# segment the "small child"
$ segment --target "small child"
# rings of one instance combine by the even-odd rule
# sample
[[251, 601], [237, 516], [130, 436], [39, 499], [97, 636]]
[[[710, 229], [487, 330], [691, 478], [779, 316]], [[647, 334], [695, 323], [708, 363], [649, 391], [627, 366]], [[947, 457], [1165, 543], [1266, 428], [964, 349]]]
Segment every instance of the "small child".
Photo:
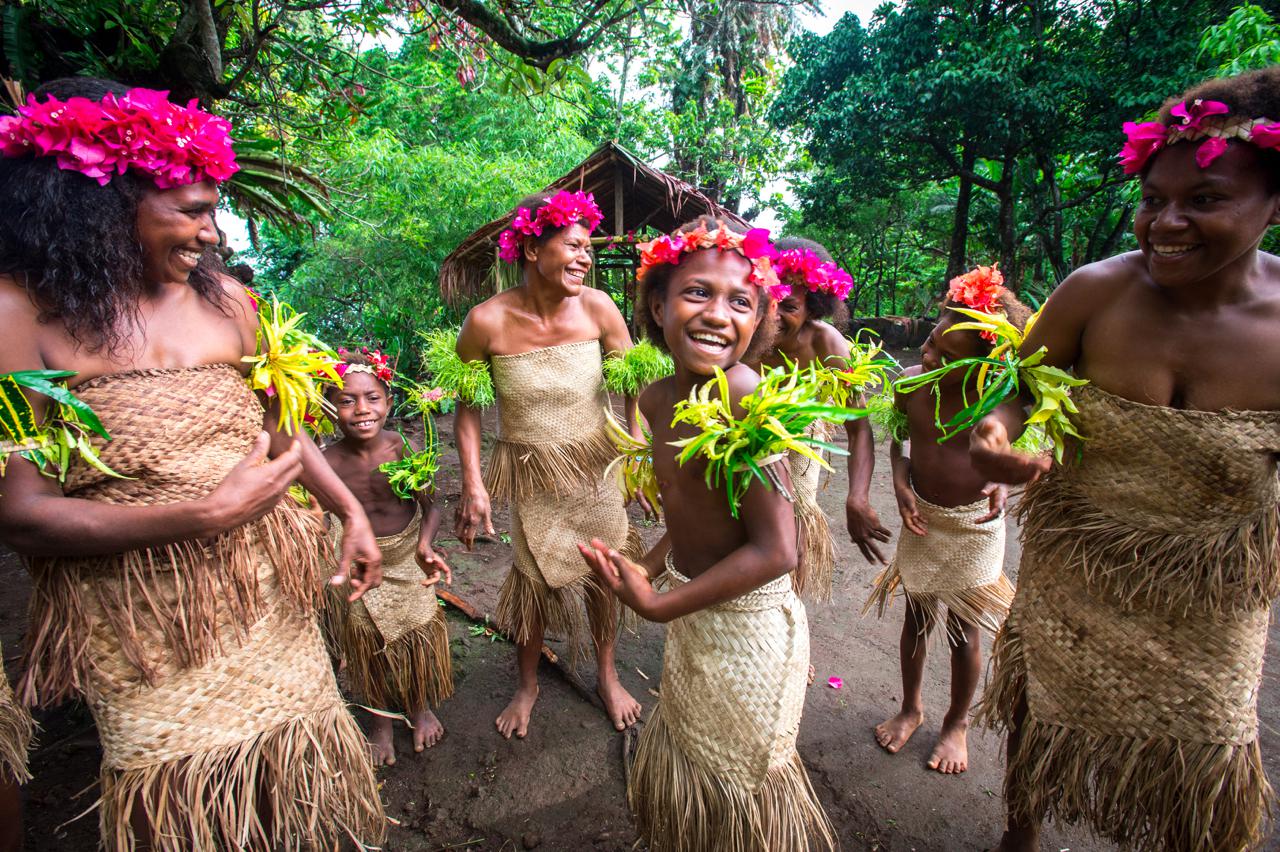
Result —
[[[789, 361], [806, 368], [814, 364], [837, 367], [850, 357], [850, 343], [839, 330], [848, 320], [844, 299], [853, 283], [848, 273], [836, 266], [826, 248], [815, 241], [790, 236], [776, 241], [780, 256], [775, 266], [782, 284], [791, 286], [790, 293], [778, 301], [778, 334], [771, 349], [762, 358], [763, 367], [779, 366]], [[803, 572], [797, 572], [798, 590], [817, 601], [830, 601], [834, 575], [834, 548], [826, 516], [816, 502], [822, 467], [816, 462], [795, 452], [789, 457], [796, 494], [796, 511], [801, 523]], [[846, 525], [850, 538], [868, 561], [886, 562], [879, 547], [891, 538], [869, 501], [869, 489], [874, 466], [874, 439], [869, 421], [861, 417], [844, 422], [849, 448], [849, 488], [845, 503]], [[824, 428], [818, 437], [828, 434]]]
[[[654, 850], [802, 850], [835, 847], [833, 832], [795, 748], [805, 691], [809, 649], [806, 613], [787, 576], [798, 564], [794, 510], [779, 490], [752, 484], [741, 498], [739, 517], [734, 517], [722, 491], [708, 488], [701, 459], [680, 466], [671, 442], [700, 434], [689, 425], [672, 426], [675, 405], [723, 369], [736, 416], [741, 416], [740, 400], [754, 391], [761, 377], [740, 361], [764, 352], [776, 328], [768, 286], [774, 282], [766, 231], [737, 234], [721, 221], [703, 219], [641, 247], [639, 314], [650, 338], [671, 352], [676, 374], [650, 385], [639, 398], [640, 410], [653, 429], [652, 461], [666, 516], [667, 534], [638, 565], [598, 539], [579, 547], [585, 560], [614, 593], [643, 618], [670, 623], [665, 649], [660, 702], [640, 738], [627, 794], [643, 840]], [[659, 594], [649, 583], [665, 570], [670, 588]], [[785, 466], [776, 465], [775, 474], [786, 483]]]
[[[441, 517], [429, 491], [420, 491], [413, 502], [398, 498], [378, 466], [404, 458], [407, 449], [399, 433], [384, 428], [391, 406], [392, 372], [379, 352], [367, 354], [343, 353], [343, 386], [328, 393], [343, 437], [323, 450], [327, 462], [365, 508], [383, 556], [383, 584], [348, 606], [339, 619], [338, 643], [344, 655], [351, 685], [374, 709], [407, 714], [411, 724], [415, 751], [420, 752], [438, 742], [445, 730], [428, 705], [438, 705], [454, 692], [447, 626], [437, 604], [433, 586], [442, 577], [451, 584], [451, 569], [431, 545]], [[396, 762], [391, 717], [375, 713], [370, 738], [376, 763], [392, 766]], [[340, 542], [340, 524], [334, 521], [330, 535]]]
[[[945, 775], [966, 772], [968, 715], [981, 674], [980, 627], [997, 632], [1008, 611], [1014, 591], [1003, 571], [1005, 543], [1004, 507], [1007, 491], [981, 477], [970, 462], [967, 434], [962, 433], [942, 443], [937, 421], [944, 423], [976, 398], [976, 381], [959, 368], [943, 376], [929, 393], [895, 393], [894, 407], [905, 414], [910, 447], [906, 455], [899, 435], [890, 445], [894, 489], [904, 528], [892, 563], [880, 575], [863, 612], [877, 604], [881, 615], [899, 586], [908, 603], [900, 641], [903, 693], [901, 712], [874, 728], [877, 742], [890, 753], [899, 752], [923, 721], [922, 680], [928, 638], [946, 609], [945, 631], [951, 650], [951, 702], [927, 766]], [[981, 268], [953, 280], [940, 320], [922, 349], [922, 366], [907, 369], [904, 378], [931, 371], [956, 360], [989, 354], [993, 345], [973, 330], [952, 330], [953, 324], [969, 320], [950, 309], [958, 307], [1005, 314], [1012, 324], [1021, 329], [1030, 313], [1003, 285], [998, 270]], [[1023, 412], [1016, 400], [1008, 400], [995, 411], [1015, 439], [1022, 432]]]

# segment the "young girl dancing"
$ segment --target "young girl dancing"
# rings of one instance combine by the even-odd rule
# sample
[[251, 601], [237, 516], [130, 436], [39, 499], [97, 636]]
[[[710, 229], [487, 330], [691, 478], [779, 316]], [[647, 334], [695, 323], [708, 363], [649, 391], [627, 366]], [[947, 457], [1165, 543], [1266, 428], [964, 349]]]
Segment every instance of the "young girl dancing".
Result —
[[[923, 721], [922, 683], [928, 637], [945, 617], [945, 633], [951, 649], [951, 701], [927, 767], [947, 775], [966, 771], [968, 714], [981, 674], [980, 628], [999, 630], [1014, 593], [1004, 571], [1006, 487], [991, 484], [973, 468], [965, 441], [940, 441], [939, 421], [946, 423], [977, 396], [977, 374], [957, 370], [944, 374], [932, 383], [932, 394], [922, 385], [910, 393], [895, 392], [895, 408], [906, 416], [906, 434], [894, 434], [890, 447], [894, 489], [904, 528], [892, 563], [879, 577], [863, 612], [877, 605], [881, 615], [897, 591], [906, 598], [906, 612], [900, 640], [903, 698], [900, 712], [875, 728], [876, 741], [890, 753], [899, 752]], [[905, 379], [931, 373], [945, 364], [990, 355], [994, 341], [984, 339], [977, 331], [955, 327], [966, 319], [953, 308], [1003, 314], [1015, 327], [1022, 328], [1030, 312], [1004, 287], [998, 270], [981, 267], [953, 280], [938, 323], [922, 348], [922, 365], [907, 369]], [[1011, 435], [1021, 434], [1023, 413], [1016, 401], [1005, 401], [996, 412]]]
[[[340, 645], [346, 661], [348, 678], [361, 697], [375, 709], [406, 714], [412, 726], [415, 752], [434, 745], [445, 731], [429, 706], [437, 706], [453, 692], [448, 630], [433, 589], [437, 581], [451, 582], [451, 569], [431, 545], [441, 520], [429, 486], [407, 497], [394, 490], [383, 467], [403, 460], [410, 454], [403, 437], [385, 426], [391, 407], [393, 372], [385, 356], [375, 350], [367, 354], [348, 352], [341, 355], [342, 386], [329, 392], [342, 438], [324, 448], [325, 459], [362, 505], [371, 522], [383, 559], [383, 584], [352, 603], [342, 597], [334, 603], [346, 603], [346, 611], [337, 619]], [[370, 738], [376, 763], [390, 765], [396, 763], [391, 715], [375, 714]], [[334, 518], [330, 531], [333, 540], [340, 541], [342, 523]]]
[[[1280, 67], [1205, 83], [1166, 103], [1156, 121], [1126, 124], [1122, 166], [1141, 180], [1141, 203], [1133, 223], [1139, 249], [1076, 270], [1052, 295], [1022, 348], [1091, 382], [1075, 394], [1079, 441], [1029, 489], [1021, 505], [1024, 541], [1018, 592], [996, 647], [982, 717], [1009, 733], [1005, 792], [1009, 817], [1001, 849], [1035, 850], [1043, 816], [1084, 823], [1128, 849], [1233, 852], [1259, 846], [1273, 797], [1259, 753], [1257, 705], [1271, 605], [1279, 593], [1276, 454], [1280, 449], [1280, 259], [1258, 250], [1264, 235], [1280, 218]], [[989, 479], [1024, 482], [1051, 465], [1011, 451], [1003, 422], [987, 417], [970, 437], [975, 463]]]
[[[775, 330], [769, 288], [775, 284], [766, 232], [733, 233], [724, 223], [705, 219], [642, 247], [639, 304], [643, 326], [673, 355], [676, 375], [651, 385], [640, 397], [640, 409], [653, 428], [652, 467], [667, 517], [668, 533], [638, 565], [598, 538], [579, 546], [585, 561], [620, 599], [646, 619], [669, 623], [659, 704], [641, 736], [629, 785], [629, 801], [644, 841], [656, 850], [799, 850], [835, 847], [832, 829], [815, 795], [795, 747], [805, 691], [809, 649], [806, 613], [787, 576], [798, 563], [795, 515], [782, 490], [790, 484], [783, 465], [773, 488], [756, 484], [734, 491], [731, 506], [717, 488], [708, 487], [704, 461], [680, 465], [672, 441], [700, 440], [699, 430], [673, 417], [693, 391], [713, 377], [719, 399], [703, 398], [702, 406], [737, 415], [762, 378], [740, 361], [765, 350]], [[649, 582], [665, 571], [670, 590], [656, 593]]]

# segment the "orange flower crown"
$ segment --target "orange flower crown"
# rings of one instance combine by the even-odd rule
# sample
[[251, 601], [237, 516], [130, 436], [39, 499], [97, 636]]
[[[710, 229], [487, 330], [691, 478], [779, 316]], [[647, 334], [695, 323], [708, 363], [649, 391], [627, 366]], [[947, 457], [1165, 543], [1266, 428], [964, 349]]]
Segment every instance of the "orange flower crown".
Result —
[[[960, 304], [969, 309], [988, 314], [1003, 313], [1003, 307], [998, 299], [1004, 290], [1002, 273], [998, 269], [998, 263], [991, 266], [980, 266], [951, 280], [947, 294], [948, 301]], [[980, 332], [982, 338], [995, 343], [996, 337], [992, 332]]]

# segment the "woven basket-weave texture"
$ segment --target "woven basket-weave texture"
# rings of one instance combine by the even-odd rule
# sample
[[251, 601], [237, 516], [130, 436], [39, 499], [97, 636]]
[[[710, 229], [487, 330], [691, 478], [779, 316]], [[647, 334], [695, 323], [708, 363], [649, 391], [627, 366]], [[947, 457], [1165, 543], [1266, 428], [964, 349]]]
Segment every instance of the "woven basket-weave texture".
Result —
[[[797, 591], [808, 599], [822, 602], [831, 600], [835, 566], [835, 550], [828, 519], [817, 500], [823, 469], [817, 462], [799, 453], [792, 451], [786, 455], [790, 469], [802, 561], [792, 573]], [[827, 438], [828, 424], [817, 420], [806, 430], [809, 436], [823, 440]], [[814, 448], [821, 455], [821, 450]]]
[[[349, 835], [376, 843], [386, 827], [366, 745], [335, 686], [313, 610], [329, 568], [321, 521], [286, 497], [263, 519], [216, 537], [96, 558], [33, 560], [34, 589], [28, 667], [23, 686], [30, 701], [82, 692], [93, 713], [104, 749], [100, 814], [103, 842], [109, 850], [135, 847], [131, 811], [141, 807], [152, 830], [154, 848], [163, 850], [232, 848], [265, 849], [328, 846]], [[246, 454], [262, 427], [262, 409], [233, 365], [212, 365], [194, 368], [124, 372], [92, 380], [77, 389], [112, 434], [111, 442], [96, 442], [103, 461], [132, 480], [113, 480], [77, 461], [67, 482], [68, 496], [134, 506], [186, 501], [209, 493]]]
[[1197, 412], [1142, 405], [1088, 386], [1077, 395], [1084, 442], [1082, 460], [1059, 466], [1029, 490], [1022, 504], [1024, 543], [1019, 588], [1008, 620], [993, 649], [994, 671], [980, 715], [989, 724], [1007, 728], [1017, 707], [1026, 702], [1020, 746], [1008, 769], [1005, 786], [1013, 809], [1027, 815], [1048, 811], [1063, 820], [1085, 820], [1100, 834], [1139, 850], [1244, 850], [1259, 843], [1273, 798], [1258, 753], [1256, 704], [1271, 600], [1276, 595], [1276, 452], [1280, 450], [1280, 412]]
[[[356, 602], [334, 601], [346, 610], [339, 622], [339, 644], [347, 662], [347, 677], [355, 691], [377, 709], [411, 712], [438, 705], [454, 692], [447, 626], [436, 597], [434, 585], [421, 585], [426, 576], [415, 559], [423, 515], [420, 506], [415, 502], [415, 515], [401, 532], [376, 538], [383, 560], [383, 582], [379, 587], [369, 590]], [[330, 539], [335, 549], [341, 545], [342, 525], [336, 517], [331, 519]]]
[[948, 612], [960, 620], [993, 632], [998, 631], [1008, 612], [1015, 591], [1003, 571], [1006, 533], [1005, 521], [999, 519], [980, 524], [975, 520], [989, 513], [989, 505], [986, 499], [954, 507], [944, 507], [925, 500], [916, 494], [917, 508], [927, 525], [927, 536], [918, 536], [903, 528], [893, 560], [877, 577], [873, 591], [864, 607], [864, 613], [876, 606], [881, 616], [896, 594], [904, 595], [921, 620], [921, 628], [935, 636], [934, 627], [944, 622], [953, 641], [961, 639], [953, 623], [945, 620]]
[[[807, 683], [809, 641], [806, 611], [785, 575], [741, 597], [677, 619], [668, 626], [659, 704], [640, 739], [628, 795], [639, 822], [642, 836], [654, 849], [708, 849], [798, 850], [835, 847], [830, 825], [812, 790], [795, 747]], [[667, 576], [674, 587], [688, 582], [668, 553]]]
[[[18, 702], [0, 666], [0, 780], [21, 784], [30, 779], [28, 768], [28, 751], [34, 731], [34, 725], [28, 710]], [[0, 659], [3, 659], [3, 650], [0, 646]]]

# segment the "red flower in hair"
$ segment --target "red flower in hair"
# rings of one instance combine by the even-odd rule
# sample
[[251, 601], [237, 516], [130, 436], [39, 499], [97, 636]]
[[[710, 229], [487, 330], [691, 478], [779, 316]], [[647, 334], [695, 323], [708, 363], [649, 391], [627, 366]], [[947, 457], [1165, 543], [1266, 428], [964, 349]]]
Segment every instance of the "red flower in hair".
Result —
[[951, 280], [947, 296], [949, 301], [953, 301], [973, 310], [985, 313], [994, 313], [1000, 310], [998, 298], [1003, 288], [1003, 275], [998, 269], [998, 264], [988, 267], [980, 266]]

